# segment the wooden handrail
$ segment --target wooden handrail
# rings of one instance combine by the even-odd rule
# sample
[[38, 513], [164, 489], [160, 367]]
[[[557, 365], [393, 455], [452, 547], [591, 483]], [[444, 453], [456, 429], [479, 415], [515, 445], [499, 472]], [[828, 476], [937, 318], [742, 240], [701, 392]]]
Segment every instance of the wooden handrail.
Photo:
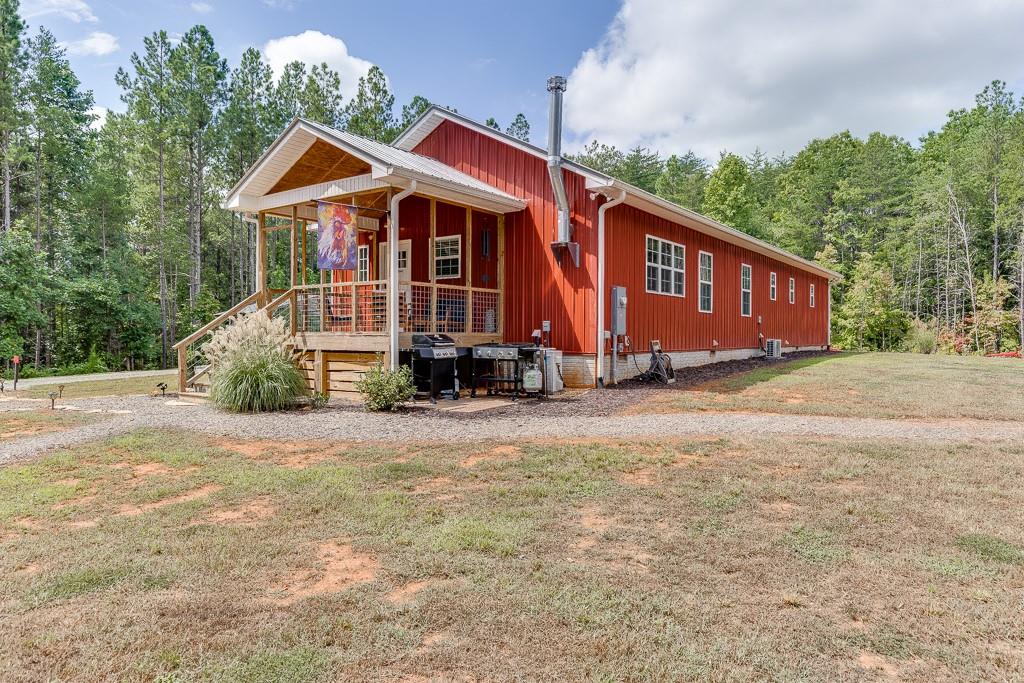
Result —
[[292, 297], [294, 293], [294, 289], [289, 289], [272, 301], [261, 310], [263, 311], [269, 316], [281, 305]]
[[253, 293], [238, 303], [230, 309], [216, 317], [215, 319], [187, 337], [175, 344], [172, 348], [176, 350], [182, 347], [187, 346], [206, 335], [209, 331], [223, 323], [246, 307], [256, 302], [259, 293]]

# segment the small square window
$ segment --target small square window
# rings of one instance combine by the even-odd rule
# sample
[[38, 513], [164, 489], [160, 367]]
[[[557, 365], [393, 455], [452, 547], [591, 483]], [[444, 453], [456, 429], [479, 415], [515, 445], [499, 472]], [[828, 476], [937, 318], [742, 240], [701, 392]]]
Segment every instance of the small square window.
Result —
[[456, 279], [461, 277], [461, 235], [454, 235], [436, 238], [434, 251], [435, 279]]

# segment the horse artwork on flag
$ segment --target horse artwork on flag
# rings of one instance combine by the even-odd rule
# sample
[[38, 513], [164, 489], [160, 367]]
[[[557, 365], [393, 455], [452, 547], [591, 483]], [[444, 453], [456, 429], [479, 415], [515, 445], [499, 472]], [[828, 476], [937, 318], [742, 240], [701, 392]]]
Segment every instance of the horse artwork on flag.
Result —
[[355, 208], [344, 205], [320, 201], [317, 206], [318, 226], [318, 238], [317, 261], [319, 270], [355, 270], [357, 263], [357, 243], [356, 212]]

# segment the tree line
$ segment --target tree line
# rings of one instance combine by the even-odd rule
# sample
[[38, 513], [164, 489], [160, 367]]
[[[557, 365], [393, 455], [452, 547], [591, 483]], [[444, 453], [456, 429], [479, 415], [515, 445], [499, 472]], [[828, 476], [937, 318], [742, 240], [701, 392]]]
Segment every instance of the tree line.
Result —
[[916, 147], [900, 137], [874, 132], [861, 140], [846, 131], [812, 141], [796, 154], [770, 158], [758, 150], [746, 158], [724, 151], [713, 167], [693, 152], [666, 157], [644, 146], [625, 151], [594, 141], [573, 159], [841, 272], [845, 279], [834, 287], [833, 339], [846, 348], [937, 350], [953, 353], [986, 353], [1019, 350], [1024, 342], [1024, 104], [1000, 81], [993, 81], [978, 94], [973, 107], [949, 112], [941, 128], [922, 137]]
[[[220, 208], [221, 198], [297, 115], [387, 143], [431, 105], [420, 95], [398, 108], [384, 73], [374, 65], [351, 93], [342, 92], [339, 74], [326, 64], [289, 63], [277, 78], [256, 48], [247, 48], [234, 68], [220, 55], [209, 31], [199, 24], [174, 41], [164, 30], [145, 37], [142, 50], [114, 75], [124, 106], [123, 113], [110, 112], [100, 126], [95, 116], [93, 94], [82, 86], [61, 46], [44, 26], [30, 36], [16, 0], [0, 0], [0, 206], [0, 358], [21, 354], [34, 367], [134, 368], [173, 365], [172, 343], [255, 290], [256, 256], [255, 224]], [[271, 282], [285, 283], [284, 246], [271, 239]], [[528, 139], [529, 124], [520, 114], [507, 132]]]
[[[153, 32], [115, 77], [125, 109], [96, 122], [93, 97], [82, 85], [53, 35], [43, 26], [30, 36], [16, 0], [0, 0], [0, 358], [19, 354], [36, 367], [134, 368], [173, 365], [172, 344], [255, 289], [256, 225], [219, 207], [222, 198], [296, 115], [388, 143], [431, 104], [421, 95], [398, 107], [383, 71], [373, 66], [352, 93], [342, 93], [339, 74], [325, 64], [289, 63], [276, 78], [258, 50], [250, 47], [233, 67], [220, 55], [209, 31], [199, 24], [174, 41], [165, 31]], [[998, 81], [981, 91], [973, 108], [950, 112], [941, 129], [924, 136], [918, 145], [876, 131], [862, 140], [844, 132], [811, 142], [794, 156], [722, 154], [714, 165], [693, 153], [666, 156], [642, 146], [626, 151], [594, 141], [573, 157], [578, 161], [840, 271], [846, 279], [834, 289], [834, 338], [845, 347], [892, 349], [926, 346], [962, 353], [1019, 349], [1024, 327], [1024, 105]], [[286, 282], [285, 247], [270, 235], [270, 282]], [[519, 113], [504, 131], [528, 141], [530, 123]], [[501, 130], [493, 117], [485, 125]]]

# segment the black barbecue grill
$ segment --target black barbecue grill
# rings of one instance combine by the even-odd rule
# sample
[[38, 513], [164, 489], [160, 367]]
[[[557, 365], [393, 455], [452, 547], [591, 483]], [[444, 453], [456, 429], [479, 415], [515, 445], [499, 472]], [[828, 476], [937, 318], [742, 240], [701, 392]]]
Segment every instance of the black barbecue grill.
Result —
[[418, 395], [426, 396], [434, 403], [439, 396], [445, 396], [455, 399], [459, 398], [456, 363], [459, 352], [452, 337], [442, 334], [412, 334], [412, 347], [401, 352], [401, 362], [411, 367]]

